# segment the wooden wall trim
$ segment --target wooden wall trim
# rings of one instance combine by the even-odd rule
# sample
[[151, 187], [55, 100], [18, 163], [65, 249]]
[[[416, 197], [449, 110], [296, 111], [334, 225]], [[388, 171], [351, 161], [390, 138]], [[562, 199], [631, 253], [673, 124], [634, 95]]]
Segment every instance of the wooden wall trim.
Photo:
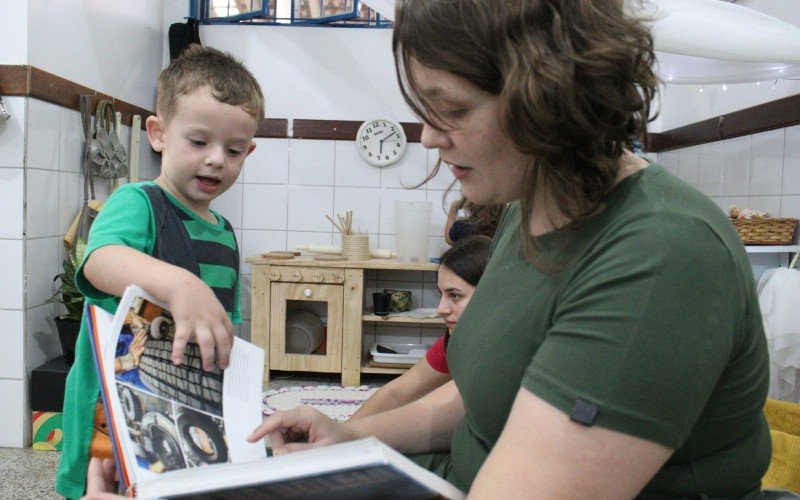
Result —
[[738, 137], [800, 124], [800, 93], [727, 114], [704, 120], [663, 132], [648, 134], [646, 150], [650, 152], [659, 152], [703, 144], [720, 140]]
[[257, 129], [255, 137], [264, 138], [287, 138], [288, 120], [283, 118], [265, 118]]
[[146, 117], [154, 114], [153, 112], [135, 105], [108, 95], [29, 65], [0, 65], [0, 95], [31, 97], [75, 110], [79, 111], [79, 96], [85, 94], [93, 94], [93, 102], [92, 109], [96, 108], [96, 103], [102, 99], [110, 100], [114, 103], [116, 110], [122, 113], [122, 123], [130, 127], [133, 115], [141, 115], [143, 129]]
[[[122, 123], [131, 126], [132, 115], [140, 115], [142, 119], [142, 129], [145, 129], [145, 119], [156, 113], [116, 98], [29, 65], [0, 65], [0, 95], [31, 97], [71, 109], [79, 111], [79, 95], [90, 94], [94, 96], [93, 109], [101, 98], [113, 101], [117, 110], [123, 114]], [[354, 141], [358, 130], [363, 121], [294, 119], [292, 123], [292, 135], [289, 131], [289, 120], [284, 118], [265, 118], [256, 131], [256, 138], [286, 138]], [[421, 123], [401, 122], [409, 142], [420, 142], [422, 127]]]
[[[325, 120], [294, 119], [292, 125], [292, 137], [298, 139], [313, 139], [332, 140], [355, 141], [358, 130], [364, 121]], [[421, 123], [407, 122], [400, 122], [406, 135], [408, 142], [420, 142], [422, 127]]]

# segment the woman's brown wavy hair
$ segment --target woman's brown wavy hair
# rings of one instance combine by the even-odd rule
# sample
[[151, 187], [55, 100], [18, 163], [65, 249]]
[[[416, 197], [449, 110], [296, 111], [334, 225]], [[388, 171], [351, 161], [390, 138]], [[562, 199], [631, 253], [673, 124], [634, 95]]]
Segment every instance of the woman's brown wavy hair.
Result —
[[[393, 41], [397, 77], [405, 99], [422, 120], [439, 129], [448, 124], [420, 94], [409, 68], [411, 59], [433, 69], [447, 71], [501, 98], [501, 123], [518, 150], [530, 156], [521, 199], [522, 216], [521, 237], [528, 261], [543, 268], [536, 242], [529, 230], [535, 193], [546, 193], [545, 205], [552, 209], [549, 214], [564, 214], [575, 227], [602, 210], [604, 198], [614, 184], [621, 155], [634, 139], [643, 142], [651, 112], [650, 104], [656, 95], [658, 82], [654, 67], [653, 40], [645, 19], [632, 14], [639, 2], [624, 0], [397, 0]], [[438, 172], [438, 163], [431, 176]]]

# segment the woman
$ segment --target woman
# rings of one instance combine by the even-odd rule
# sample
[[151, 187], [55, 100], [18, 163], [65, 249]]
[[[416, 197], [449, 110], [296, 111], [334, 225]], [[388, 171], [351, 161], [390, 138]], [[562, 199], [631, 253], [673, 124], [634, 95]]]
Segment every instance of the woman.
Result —
[[439, 265], [437, 285], [441, 296], [436, 312], [446, 321], [447, 334], [439, 338], [428, 351], [425, 357], [404, 374], [385, 385], [367, 400], [349, 419], [354, 420], [402, 406], [420, 398], [451, 380], [445, 352], [452, 331], [469, 302], [487, 263], [491, 239], [485, 236], [477, 236], [461, 240], [443, 254]]
[[720, 210], [703, 195], [628, 150], [631, 140], [643, 138], [657, 84], [652, 39], [644, 20], [634, 18], [637, 2], [622, 0], [397, 0], [393, 41], [398, 76], [407, 101], [423, 120], [422, 144], [435, 149], [460, 181], [465, 198], [476, 204], [509, 203], [495, 237], [488, 266], [447, 350], [453, 381], [404, 407], [339, 425], [310, 408], [272, 415], [251, 435], [254, 440], [267, 435], [278, 453], [373, 435], [404, 453], [446, 452], [425, 458], [444, 477], [476, 498], [625, 497], [760, 497], [759, 483], [770, 461], [770, 438], [762, 412], [768, 385], [768, 358], [751, 268], [739, 238]]

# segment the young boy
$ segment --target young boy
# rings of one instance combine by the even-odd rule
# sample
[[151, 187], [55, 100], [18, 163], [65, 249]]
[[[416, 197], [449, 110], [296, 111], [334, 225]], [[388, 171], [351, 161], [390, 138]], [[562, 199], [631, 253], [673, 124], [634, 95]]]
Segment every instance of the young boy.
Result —
[[[255, 78], [239, 61], [214, 49], [192, 46], [161, 73], [158, 85], [157, 115], [146, 118], [147, 136], [154, 150], [162, 154], [161, 174], [155, 181], [124, 185], [114, 192], [93, 224], [86, 250], [75, 280], [89, 302], [113, 313], [127, 284], [137, 284], [168, 305], [176, 325], [172, 362], [181, 364], [186, 343], [192, 335], [200, 346], [204, 370], [213, 368], [215, 347], [220, 367], [227, 367], [233, 336], [231, 323], [241, 323], [238, 246], [230, 223], [208, 207], [211, 201], [226, 191], [237, 179], [247, 155], [256, 147], [252, 140], [264, 114], [263, 96]], [[67, 380], [64, 410], [64, 447], [57, 474], [56, 490], [65, 497], [76, 498], [84, 494], [91, 436], [99, 387], [84, 319], [76, 350], [76, 359]]]

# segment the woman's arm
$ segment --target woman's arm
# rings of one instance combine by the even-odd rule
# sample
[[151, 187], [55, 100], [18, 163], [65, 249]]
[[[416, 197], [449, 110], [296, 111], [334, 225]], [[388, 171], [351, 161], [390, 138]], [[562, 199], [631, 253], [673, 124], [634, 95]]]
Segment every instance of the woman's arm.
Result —
[[474, 498], [632, 498], [645, 486], [674, 451], [656, 443], [596, 426], [588, 427], [574, 422], [564, 413], [523, 388], [518, 393], [503, 432], [479, 472], [470, 490], [470, 496]]
[[423, 358], [406, 372], [383, 386], [360, 407], [350, 419], [355, 420], [397, 408], [416, 400], [448, 382], [451, 378], [449, 374], [442, 373], [434, 369], [425, 358]]
[[254, 442], [268, 435], [271, 445], [276, 455], [365, 437], [374, 436], [401, 452], [408, 454], [448, 450], [454, 428], [464, 415], [463, 404], [455, 383], [451, 381], [420, 399], [402, 407], [365, 418], [338, 424], [320, 412], [307, 406], [284, 412], [277, 412], [270, 416], [248, 437], [248, 441]]

